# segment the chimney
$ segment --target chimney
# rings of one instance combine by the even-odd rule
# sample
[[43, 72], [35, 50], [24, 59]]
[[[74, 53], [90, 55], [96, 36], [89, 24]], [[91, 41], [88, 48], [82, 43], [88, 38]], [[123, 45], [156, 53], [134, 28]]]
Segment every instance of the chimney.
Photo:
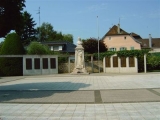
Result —
[[120, 33], [120, 24], [118, 24], [118, 28], [117, 31], [119, 35]]
[[150, 33], [149, 36], [149, 47], [152, 48], [152, 38]]

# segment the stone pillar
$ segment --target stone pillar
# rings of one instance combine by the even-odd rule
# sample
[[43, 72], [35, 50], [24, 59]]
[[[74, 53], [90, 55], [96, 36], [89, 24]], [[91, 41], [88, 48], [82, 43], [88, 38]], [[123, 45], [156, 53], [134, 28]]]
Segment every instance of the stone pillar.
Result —
[[146, 54], [144, 54], [144, 73], [148, 72], [147, 71], [147, 68], [146, 63], [147, 65], [146, 60]]
[[79, 38], [77, 43], [77, 47], [75, 49], [75, 67], [72, 73], [70, 74], [89, 74], [85, 68], [84, 53], [84, 48], [82, 46], [82, 42], [80, 38]]

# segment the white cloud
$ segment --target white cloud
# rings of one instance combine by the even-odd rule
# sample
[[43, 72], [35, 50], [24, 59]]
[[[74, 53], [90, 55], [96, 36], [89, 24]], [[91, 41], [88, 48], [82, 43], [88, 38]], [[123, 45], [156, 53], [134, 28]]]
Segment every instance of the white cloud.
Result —
[[81, 14], [89, 12], [94, 12], [107, 9], [108, 4], [104, 3], [100, 3], [102, 4], [93, 4], [87, 7], [82, 10], [78, 11], [77, 14]]
[[92, 12], [93, 11], [95, 11], [107, 9], [107, 4], [105, 3], [100, 3], [102, 4], [92, 5], [87, 8], [87, 9]]

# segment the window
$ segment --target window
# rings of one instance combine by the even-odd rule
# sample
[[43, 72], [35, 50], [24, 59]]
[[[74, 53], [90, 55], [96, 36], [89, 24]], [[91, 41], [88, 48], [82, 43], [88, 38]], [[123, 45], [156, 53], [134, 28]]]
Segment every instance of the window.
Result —
[[63, 47], [62, 49], [62, 46], [54, 46], [54, 51], [62, 51]]
[[125, 35], [124, 39], [126, 40], [127, 37]]
[[62, 46], [59, 46], [59, 50], [61, 51], [62, 50]]
[[109, 48], [109, 51], [116, 51], [116, 48]]
[[50, 46], [51, 51], [53, 51], [53, 46]]
[[134, 50], [134, 47], [131, 47], [131, 50]]
[[54, 46], [54, 51], [59, 51], [59, 46]]
[[127, 50], [127, 48], [126, 47], [122, 47], [121, 46], [120, 51]]
[[111, 40], [111, 37], [107, 38], [110, 40]]

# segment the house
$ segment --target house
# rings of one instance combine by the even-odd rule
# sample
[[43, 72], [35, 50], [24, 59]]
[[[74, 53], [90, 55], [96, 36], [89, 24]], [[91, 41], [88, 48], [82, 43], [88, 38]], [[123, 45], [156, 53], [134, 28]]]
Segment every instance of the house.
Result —
[[141, 48], [140, 41], [137, 40], [137, 38], [141, 38], [140, 36], [135, 33], [128, 33], [122, 29], [120, 28], [120, 24], [116, 25], [118, 26], [115, 25], [106, 33], [102, 39], [104, 43], [108, 49], [110, 51], [114, 51], [129, 50], [140, 50]]
[[76, 45], [72, 43], [65, 41], [45, 41], [47, 42], [42, 42], [40, 43], [48, 46], [49, 46], [50, 50], [53, 51], [58, 51], [56, 52], [60, 51], [58, 52], [63, 52], [72, 54], [76, 52], [75, 51]]
[[141, 47], [142, 49], [151, 48], [151, 52], [160, 52], [160, 38], [153, 38], [152, 39], [151, 34], [149, 34], [149, 38], [145, 39], [136, 39], [141, 43]]

